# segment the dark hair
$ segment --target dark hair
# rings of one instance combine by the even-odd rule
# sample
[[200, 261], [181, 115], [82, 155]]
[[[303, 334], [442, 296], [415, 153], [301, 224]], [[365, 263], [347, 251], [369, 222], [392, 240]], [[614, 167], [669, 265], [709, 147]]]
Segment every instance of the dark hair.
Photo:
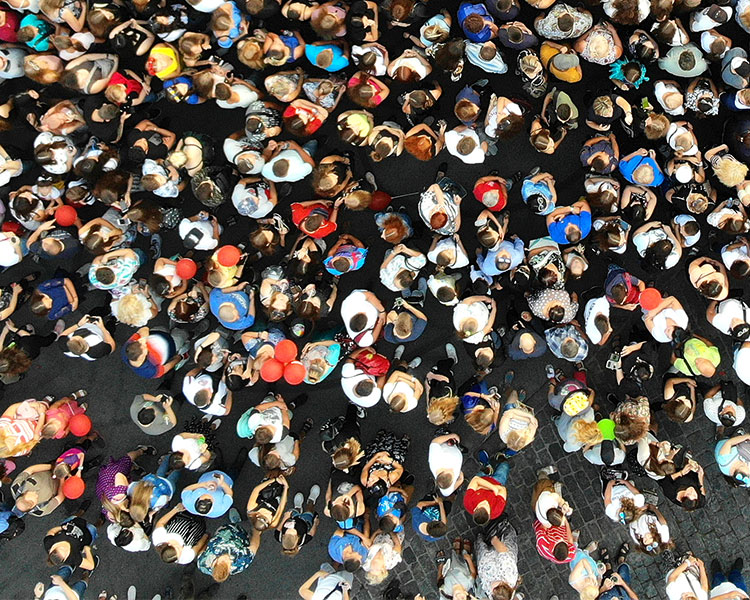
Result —
[[356, 384], [353, 391], [357, 396], [362, 397], [367, 396], [372, 393], [375, 386], [374, 382], [370, 379], [363, 379]]
[[180, 452], [174, 452], [169, 455], [169, 468], [172, 470], [179, 470], [185, 468], [186, 464], [184, 461], [184, 455]]
[[142, 148], [138, 146], [130, 146], [127, 151], [127, 156], [129, 161], [135, 165], [142, 165], [145, 161], [147, 157], [146, 151]]
[[429, 521], [426, 526], [427, 534], [431, 536], [436, 538], [444, 536], [447, 532], [447, 525], [442, 521]]
[[352, 331], [356, 332], [360, 332], [366, 327], [367, 323], [367, 316], [363, 313], [356, 313], [350, 320], [349, 325]]
[[47, 295], [35, 289], [32, 293], [30, 300], [30, 309], [32, 313], [38, 316], [45, 316], [49, 315], [51, 308], [45, 306], [44, 302], [44, 298], [50, 298]]
[[567, 542], [560, 541], [556, 544], [553, 549], [553, 555], [558, 561], [562, 561], [566, 559], [569, 553], [569, 547]]
[[478, 525], [482, 526], [488, 523], [490, 519], [490, 513], [485, 507], [479, 506], [473, 511], [472, 516], [474, 523]]
[[550, 524], [554, 526], [559, 526], [563, 524], [564, 518], [564, 514], [560, 508], [555, 507], [548, 510], [545, 516], [547, 520]]
[[138, 423], [145, 426], [151, 424], [155, 419], [156, 414], [154, 409], [150, 407], [143, 407], [137, 414], [137, 419]]
[[211, 510], [213, 506], [213, 501], [209, 498], [202, 498], [195, 502], [195, 510], [197, 514], [204, 515], [208, 514]]
[[123, 547], [128, 545], [132, 542], [134, 537], [133, 533], [130, 530], [122, 528], [113, 540], [115, 545], [119, 547]]
[[345, 560], [343, 565], [345, 570], [350, 573], [356, 572], [360, 568], [361, 564], [361, 560], [357, 558], [352, 558]]
[[564, 318], [565, 314], [565, 308], [559, 305], [554, 305], [549, 309], [548, 316], [549, 320], [554, 323], [561, 323]]

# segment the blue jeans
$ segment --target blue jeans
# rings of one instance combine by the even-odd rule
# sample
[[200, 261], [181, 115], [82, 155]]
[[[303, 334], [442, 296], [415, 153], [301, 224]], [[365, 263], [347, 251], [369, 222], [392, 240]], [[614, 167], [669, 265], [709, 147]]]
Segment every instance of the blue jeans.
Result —
[[[496, 467], [490, 477], [494, 479], [501, 485], [505, 486], [509, 475], [510, 465], [507, 461], [503, 461]], [[478, 475], [481, 476], [487, 476], [480, 472]]]
[[736, 570], [731, 570], [726, 577], [722, 572], [718, 572], [712, 577], [711, 588], [714, 588], [727, 581], [731, 582], [733, 584], [738, 588], [746, 593], [749, 593], [741, 571]]
[[61, 577], [77, 595], [79, 599], [82, 599], [88, 586], [86, 582], [82, 580], [72, 584], [68, 582], [74, 570], [73, 568], [67, 565], [62, 565], [56, 574]]
[[[624, 588], [620, 586], [616, 586], [600, 595], [598, 600], [629, 600], [630, 596]], [[631, 581], [631, 576], [630, 567], [624, 563], [617, 568], [617, 572], [625, 583], [629, 586]]]
[[167, 476], [167, 472], [169, 469], [169, 461], [165, 458], [160, 464], [157, 470], [156, 475], [160, 477], [165, 477], [172, 485], [173, 489], [176, 489], [177, 482], [179, 481], [181, 470], [174, 470]]
[[292, 518], [296, 517], [300, 518], [306, 522], [310, 529], [314, 525], [315, 517], [315, 513], [311, 512], [300, 512], [295, 509], [292, 509], [291, 514]]

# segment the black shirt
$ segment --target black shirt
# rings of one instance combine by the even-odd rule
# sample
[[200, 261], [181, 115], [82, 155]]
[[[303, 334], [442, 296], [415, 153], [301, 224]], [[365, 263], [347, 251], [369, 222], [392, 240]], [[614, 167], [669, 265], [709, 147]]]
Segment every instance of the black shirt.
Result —
[[92, 536], [87, 526], [88, 524], [82, 517], [75, 517], [70, 520], [65, 522], [61, 526], [62, 530], [52, 535], [46, 535], [43, 541], [44, 547], [48, 553], [55, 544], [62, 542], [67, 542], [70, 546], [70, 551], [63, 564], [76, 568], [80, 566], [83, 560], [83, 551], [86, 546], [90, 546], [93, 542]]
[[93, 113], [106, 104], [112, 104], [102, 96], [95, 95], [93, 96], [88, 96], [83, 100], [82, 109], [83, 115], [91, 134], [96, 137], [105, 142], [114, 142], [118, 136], [120, 125], [120, 114], [109, 121], [94, 120]]

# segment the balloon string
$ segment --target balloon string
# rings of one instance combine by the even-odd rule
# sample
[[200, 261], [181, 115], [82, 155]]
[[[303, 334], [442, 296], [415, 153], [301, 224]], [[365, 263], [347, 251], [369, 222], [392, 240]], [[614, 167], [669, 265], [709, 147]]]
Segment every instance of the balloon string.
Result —
[[407, 193], [394, 196], [391, 197], [391, 199], [395, 199], [413, 195], [416, 195], [421, 193], [421, 191], [417, 191], [415, 192]]

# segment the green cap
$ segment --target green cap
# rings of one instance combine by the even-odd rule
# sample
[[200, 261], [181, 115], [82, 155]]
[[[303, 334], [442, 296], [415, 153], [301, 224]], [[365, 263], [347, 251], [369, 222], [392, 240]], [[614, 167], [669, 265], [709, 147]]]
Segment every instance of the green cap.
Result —
[[604, 440], [615, 440], [615, 428], [616, 424], [613, 420], [607, 418], [600, 420], [597, 424], [603, 436]]

